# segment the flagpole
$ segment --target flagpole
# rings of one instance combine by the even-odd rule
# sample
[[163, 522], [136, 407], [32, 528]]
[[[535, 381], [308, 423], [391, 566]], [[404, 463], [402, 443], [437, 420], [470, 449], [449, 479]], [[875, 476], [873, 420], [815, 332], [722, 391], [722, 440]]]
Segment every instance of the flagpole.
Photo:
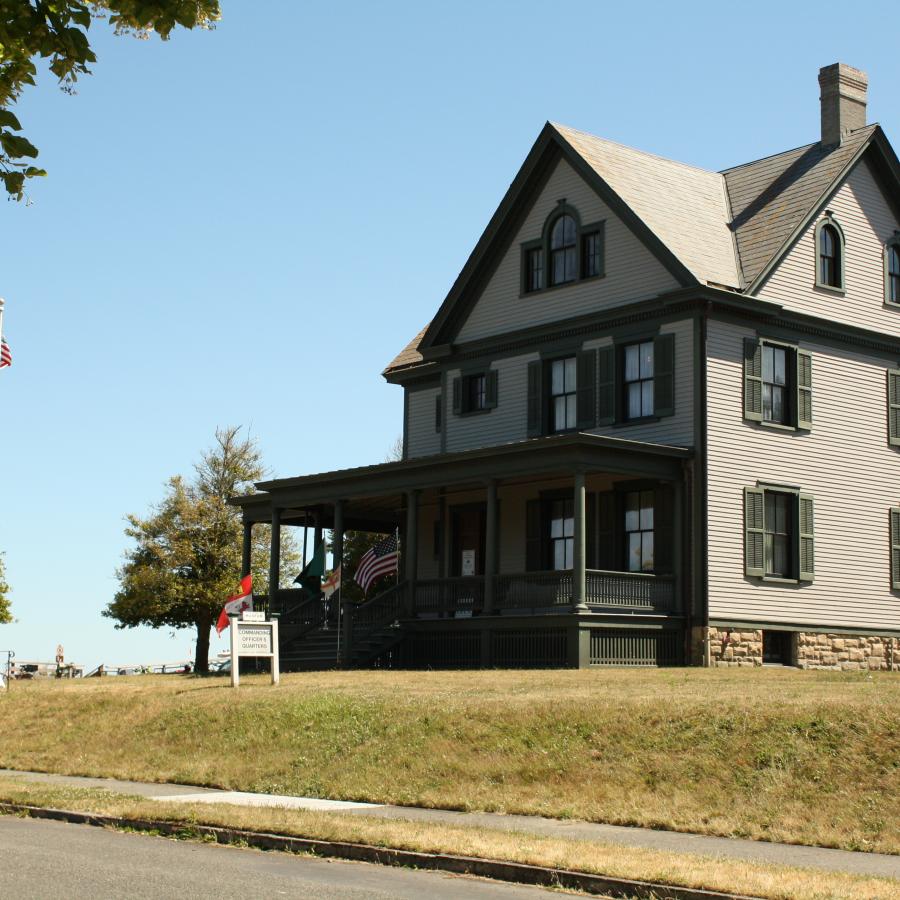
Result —
[[0, 342], [2, 342], [3, 332], [2, 324], [3, 322], [3, 316], [5, 301], [1, 296], [0, 299]]
[[395, 526], [395, 541], [397, 548], [397, 563], [395, 575], [396, 576], [395, 581], [397, 586], [399, 586], [400, 580], [400, 549], [399, 526]]
[[339, 582], [337, 590], [335, 593], [337, 597], [338, 609], [338, 621], [337, 648], [336, 661], [339, 666], [341, 662], [341, 645], [342, 623], [341, 583]]

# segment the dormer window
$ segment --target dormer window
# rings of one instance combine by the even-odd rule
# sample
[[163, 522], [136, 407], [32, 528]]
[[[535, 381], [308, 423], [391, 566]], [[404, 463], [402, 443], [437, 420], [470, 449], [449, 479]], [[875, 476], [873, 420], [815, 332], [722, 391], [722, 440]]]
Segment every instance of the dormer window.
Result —
[[896, 235], [885, 247], [885, 298], [886, 302], [900, 305], [900, 235]]
[[552, 227], [550, 241], [551, 284], [556, 285], [572, 282], [576, 279], [578, 270], [577, 261], [577, 229], [574, 217], [564, 214], [557, 219]]
[[842, 233], [839, 226], [829, 214], [819, 224], [816, 231], [817, 265], [816, 278], [816, 285], [827, 289], [844, 290], [844, 242]]

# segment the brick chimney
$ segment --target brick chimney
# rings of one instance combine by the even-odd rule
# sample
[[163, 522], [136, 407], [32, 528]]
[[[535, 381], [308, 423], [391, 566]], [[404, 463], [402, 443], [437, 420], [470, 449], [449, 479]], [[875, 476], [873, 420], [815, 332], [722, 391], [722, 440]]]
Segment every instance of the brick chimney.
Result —
[[820, 69], [819, 76], [821, 111], [821, 141], [824, 146], [839, 145], [849, 132], [866, 125], [866, 111], [868, 78], [866, 73], [842, 63], [836, 63]]

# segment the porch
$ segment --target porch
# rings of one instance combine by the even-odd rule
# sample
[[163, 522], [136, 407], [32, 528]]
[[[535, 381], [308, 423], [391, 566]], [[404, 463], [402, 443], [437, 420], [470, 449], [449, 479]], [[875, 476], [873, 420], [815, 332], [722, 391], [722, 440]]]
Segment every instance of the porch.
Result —
[[361, 604], [343, 603], [339, 625], [336, 605], [294, 589], [279, 588], [271, 598], [256, 597], [280, 618], [284, 667], [381, 666], [436, 667], [442, 666], [655, 664], [679, 661], [687, 607], [685, 565], [689, 513], [684, 499], [691, 458], [688, 450], [575, 433], [503, 446], [259, 484], [264, 493], [234, 499], [243, 509], [245, 525], [245, 571], [249, 570], [250, 530], [257, 521], [272, 524], [269, 583], [290, 583], [296, 573], [281, 573], [279, 553], [281, 527], [301, 527], [308, 552], [330, 530], [335, 561], [343, 558], [343, 535], [350, 530], [400, 534], [399, 572], [375, 585]]

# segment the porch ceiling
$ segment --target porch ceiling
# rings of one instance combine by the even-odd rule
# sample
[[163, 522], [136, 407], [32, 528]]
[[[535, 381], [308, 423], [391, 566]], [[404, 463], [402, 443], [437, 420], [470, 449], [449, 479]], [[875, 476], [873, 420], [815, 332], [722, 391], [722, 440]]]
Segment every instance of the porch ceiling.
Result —
[[694, 454], [687, 448], [581, 433], [537, 438], [508, 444], [291, 478], [266, 481], [256, 484], [261, 493], [230, 499], [230, 503], [242, 507], [245, 519], [260, 522], [270, 520], [273, 503], [285, 510], [283, 521], [289, 524], [302, 524], [308, 510], [322, 505], [320, 520], [328, 527], [323, 517], [331, 518], [330, 505], [337, 499], [345, 500], [345, 519], [348, 528], [353, 528], [352, 519], [395, 522], [401, 508], [401, 498], [405, 491], [446, 487], [479, 486], [491, 479], [502, 481], [536, 475], [569, 474], [577, 470], [673, 481], [681, 477], [683, 462]]

